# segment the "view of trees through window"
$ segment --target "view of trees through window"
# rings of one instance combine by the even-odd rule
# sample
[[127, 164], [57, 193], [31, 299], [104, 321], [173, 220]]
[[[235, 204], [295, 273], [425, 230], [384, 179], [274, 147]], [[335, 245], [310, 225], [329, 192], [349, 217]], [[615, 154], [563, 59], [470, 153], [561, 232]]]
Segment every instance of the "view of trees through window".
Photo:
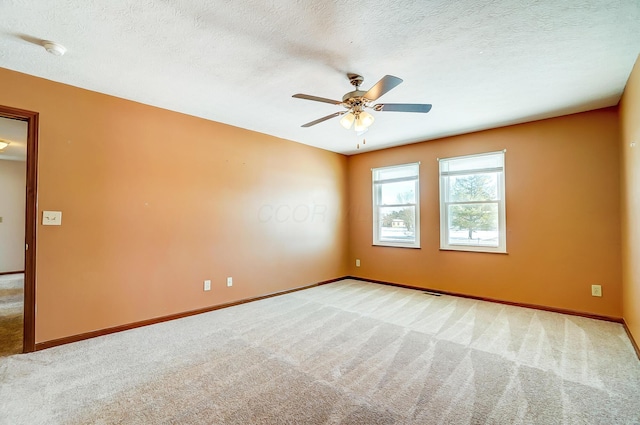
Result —
[[449, 182], [449, 211], [450, 243], [490, 244], [497, 245], [498, 219], [497, 190], [497, 173], [487, 173], [450, 177]]
[[[447, 158], [439, 158], [440, 192], [440, 249], [453, 250], [487, 252], [506, 252], [506, 242], [504, 162], [505, 151], [500, 151]], [[372, 169], [373, 207], [373, 241], [374, 245], [420, 248], [420, 217], [419, 162]]]
[[440, 221], [441, 249], [489, 252], [506, 252], [504, 182], [504, 151], [439, 159], [440, 183]]

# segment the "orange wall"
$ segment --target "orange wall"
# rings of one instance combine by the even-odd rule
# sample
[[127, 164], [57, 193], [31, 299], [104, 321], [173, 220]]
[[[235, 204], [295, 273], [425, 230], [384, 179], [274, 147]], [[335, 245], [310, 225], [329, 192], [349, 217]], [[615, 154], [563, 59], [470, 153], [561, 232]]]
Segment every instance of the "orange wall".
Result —
[[[617, 109], [609, 108], [601, 110], [367, 153], [349, 157], [350, 225], [350, 246], [349, 253], [350, 275], [507, 301], [539, 305], [620, 318], [622, 314], [620, 260], [619, 134]], [[507, 254], [439, 251], [439, 227], [438, 158], [494, 151], [506, 149], [506, 180]], [[421, 250], [372, 246], [371, 187], [371, 168], [420, 161]], [[603, 298], [591, 297], [591, 284], [602, 284]], [[361, 267], [355, 267], [355, 258], [361, 259]]]
[[[548, 306], [616, 317], [622, 317], [618, 112], [612, 108], [346, 157], [281, 139], [0, 69], [0, 104], [40, 112], [39, 210], [63, 210], [63, 227], [38, 227], [36, 341], [40, 342], [242, 299], [350, 274], [356, 276], [509, 301]], [[506, 149], [508, 255], [439, 251], [438, 169], [436, 158]], [[417, 250], [371, 246], [371, 168], [421, 160], [421, 204], [422, 248]], [[638, 116], [638, 70], [628, 88], [622, 114]], [[638, 326], [638, 270], [634, 271], [636, 298], [627, 298], [624, 318]], [[603, 284], [603, 298], [590, 297], [590, 284]], [[202, 292], [203, 279], [213, 280], [212, 292]], [[234, 287], [225, 287], [226, 276], [234, 276]], [[632, 250], [624, 251], [629, 267]], [[355, 258], [362, 260], [362, 267], [355, 268]]]
[[[0, 69], [0, 104], [40, 112], [38, 210], [62, 210], [62, 227], [39, 226], [37, 236], [37, 298], [36, 342], [42, 342], [58, 338], [266, 294], [346, 275], [346, 223], [342, 213], [346, 204], [347, 160], [344, 156], [254, 132], [172, 112]], [[211, 293], [202, 291], [205, 278], [214, 281]], [[234, 287], [226, 288], [226, 276], [234, 277]]]
[[622, 169], [621, 173], [622, 187], [622, 249], [623, 317], [636, 342], [640, 343], [640, 60], [637, 60], [624, 92], [620, 105]]

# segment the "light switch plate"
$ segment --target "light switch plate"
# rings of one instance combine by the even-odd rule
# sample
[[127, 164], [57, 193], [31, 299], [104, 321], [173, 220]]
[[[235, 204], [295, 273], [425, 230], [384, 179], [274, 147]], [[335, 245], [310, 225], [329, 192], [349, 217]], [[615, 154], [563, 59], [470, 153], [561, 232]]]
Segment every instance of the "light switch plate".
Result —
[[45, 225], [57, 225], [57, 226], [61, 225], [62, 212], [60, 211], [43, 211], [43, 215], [42, 224]]

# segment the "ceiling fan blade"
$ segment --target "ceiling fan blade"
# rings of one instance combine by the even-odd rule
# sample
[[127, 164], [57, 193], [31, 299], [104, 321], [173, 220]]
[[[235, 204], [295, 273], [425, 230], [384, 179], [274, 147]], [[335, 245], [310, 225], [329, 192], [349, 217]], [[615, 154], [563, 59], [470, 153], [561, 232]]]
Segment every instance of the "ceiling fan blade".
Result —
[[403, 80], [397, 77], [389, 75], [386, 75], [373, 86], [370, 90], [365, 93], [363, 97], [367, 99], [372, 101], [377, 99], [383, 95], [403, 82]]
[[326, 116], [310, 122], [303, 125], [300, 127], [310, 127], [317, 124], [335, 117], [342, 115], [348, 111], [340, 111], [342, 112], [337, 112], [333, 114], [329, 115]]
[[326, 98], [309, 95], [303, 94], [296, 94], [291, 97], [302, 99], [305, 99], [315, 101], [333, 104], [338, 105], [342, 103], [342, 101], [339, 101]]
[[391, 104], [377, 104], [373, 106], [373, 109], [377, 111], [385, 111], [408, 112], [426, 113], [431, 110], [432, 106], [431, 104], [398, 104], [395, 103]]

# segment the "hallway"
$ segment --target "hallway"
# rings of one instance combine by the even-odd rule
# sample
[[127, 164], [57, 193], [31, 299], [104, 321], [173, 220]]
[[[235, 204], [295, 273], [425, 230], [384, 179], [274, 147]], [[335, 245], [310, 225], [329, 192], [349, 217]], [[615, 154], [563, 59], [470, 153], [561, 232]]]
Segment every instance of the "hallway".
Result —
[[0, 356], [5, 356], [15, 354], [22, 353], [23, 335], [23, 315], [24, 293], [24, 273], [18, 274], [0, 275]]

